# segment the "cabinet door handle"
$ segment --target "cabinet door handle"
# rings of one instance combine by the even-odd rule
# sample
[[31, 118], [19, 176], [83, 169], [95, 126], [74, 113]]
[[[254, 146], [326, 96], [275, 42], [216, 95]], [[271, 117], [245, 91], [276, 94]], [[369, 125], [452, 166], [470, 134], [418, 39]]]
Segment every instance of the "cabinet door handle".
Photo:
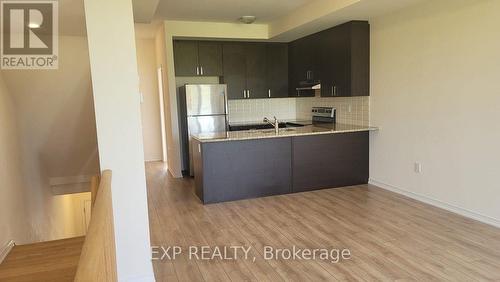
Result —
[[247, 98], [250, 98], [250, 90], [247, 90]]
[[203, 75], [204, 73], [203, 72], [203, 68], [201, 65], [200, 70], [200, 74]]
[[196, 74], [199, 75], [199, 67], [196, 67]]
[[268, 89], [268, 97], [271, 98], [271, 89]]
[[307, 80], [312, 80], [313, 76], [313, 71], [309, 70], [308, 72], [307, 70], [306, 77], [307, 75]]
[[243, 90], [244, 98], [246, 98], [246, 90]]

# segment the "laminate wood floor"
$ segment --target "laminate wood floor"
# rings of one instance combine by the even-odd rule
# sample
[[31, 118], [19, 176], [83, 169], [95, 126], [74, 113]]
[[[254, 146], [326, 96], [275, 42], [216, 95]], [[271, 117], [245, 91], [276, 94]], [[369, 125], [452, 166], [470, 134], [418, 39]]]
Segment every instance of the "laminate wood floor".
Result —
[[[151, 240], [153, 246], [180, 246], [184, 252], [175, 259], [155, 260], [153, 264], [157, 281], [396, 281], [500, 281], [500, 229], [495, 228], [370, 185], [364, 185], [207, 205], [203, 206], [194, 194], [193, 180], [187, 179], [172, 179], [160, 163], [147, 163], [147, 176]], [[324, 259], [306, 260], [264, 259], [264, 246], [290, 249], [294, 246], [301, 249], [311, 248], [349, 249], [352, 258], [334, 263]], [[205, 246], [213, 248], [238, 245], [251, 247], [248, 260], [241, 253], [237, 260], [214, 260], [188, 259], [188, 246]]]
[[75, 276], [78, 263], [85, 237], [77, 237], [73, 238], [22, 245], [16, 245], [0, 265], [0, 281], [19, 282], [35, 281], [40, 282], [48, 282], [73, 281]]

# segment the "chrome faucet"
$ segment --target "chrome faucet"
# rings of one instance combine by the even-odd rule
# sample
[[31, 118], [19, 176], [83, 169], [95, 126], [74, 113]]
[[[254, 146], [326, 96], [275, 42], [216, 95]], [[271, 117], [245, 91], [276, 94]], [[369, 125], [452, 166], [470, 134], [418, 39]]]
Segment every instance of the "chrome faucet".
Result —
[[270, 121], [267, 117], [264, 117], [263, 122], [267, 123], [273, 126], [275, 130], [275, 133], [278, 134], [279, 134], [279, 123], [276, 117], [274, 115], [274, 122]]

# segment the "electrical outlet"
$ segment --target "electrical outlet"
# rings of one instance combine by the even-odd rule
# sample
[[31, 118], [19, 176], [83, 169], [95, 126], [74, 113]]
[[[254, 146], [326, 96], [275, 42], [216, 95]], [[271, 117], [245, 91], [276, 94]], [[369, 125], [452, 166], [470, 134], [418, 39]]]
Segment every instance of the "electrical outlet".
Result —
[[422, 171], [422, 164], [418, 162], [415, 162], [414, 165], [414, 172], [417, 173], [421, 173]]

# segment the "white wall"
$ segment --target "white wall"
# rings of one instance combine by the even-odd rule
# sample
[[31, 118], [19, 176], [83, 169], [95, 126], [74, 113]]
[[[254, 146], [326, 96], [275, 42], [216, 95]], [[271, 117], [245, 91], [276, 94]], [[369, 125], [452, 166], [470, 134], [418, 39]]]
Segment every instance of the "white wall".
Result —
[[20, 120], [20, 129], [24, 146], [34, 158], [31, 162], [44, 168], [47, 177], [63, 177], [94, 174], [98, 172], [98, 160], [96, 134], [92, 95], [92, 86], [90, 78], [90, 71], [88, 50], [86, 37], [78, 36], [59, 36], [59, 56], [60, 62], [58, 70], [12, 70], [4, 71], [4, 78], [14, 95]]
[[[380, 127], [380, 131], [372, 135], [370, 147], [370, 179], [375, 183], [451, 209], [496, 225], [500, 226], [500, 191], [498, 181], [500, 169], [500, 127], [499, 123], [500, 105], [500, 88], [499, 84], [500, 66], [500, 1], [441, 0], [431, 1], [371, 20], [371, 123]], [[424, 166], [421, 174], [414, 173], [414, 164], [417, 160]]]
[[162, 24], [158, 30], [155, 37], [156, 61], [156, 67], [162, 69], [162, 77], [164, 112], [165, 112], [164, 119], [164, 128], [166, 137], [167, 157], [167, 166], [171, 174], [174, 175], [179, 176], [180, 172], [180, 156], [177, 150], [180, 147], [176, 147], [172, 126], [171, 104], [169, 92], [170, 87], [169, 75], [169, 71], [167, 59], [166, 43], [164, 26]]
[[163, 62], [165, 62], [164, 69], [166, 80], [164, 96], [169, 96], [165, 101], [169, 104], [165, 106], [166, 115], [168, 115], [169, 124], [166, 126], [169, 130], [170, 134], [166, 134], [170, 140], [168, 142], [168, 168], [171, 174], [175, 177], [182, 177], [182, 169], [180, 145], [180, 136], [178, 106], [177, 91], [175, 77], [173, 49], [173, 37], [168, 28], [167, 24], [165, 24], [163, 29], [164, 35], [160, 37], [163, 41], [164, 47], [163, 46], [165, 56]]
[[118, 281], [154, 281], [151, 257], [143, 143], [142, 137], [139, 86], [132, 7], [131, 0], [84, 0], [93, 89], [101, 169], [112, 169], [112, 198], [117, 265]]
[[140, 91], [142, 94], [143, 100], [141, 105], [142, 128], [144, 147], [144, 157], [146, 161], [155, 161], [162, 160], [162, 148], [161, 139], [160, 116], [159, 99], [157, 73], [156, 62], [156, 55], [155, 41], [153, 38], [149, 39], [139, 38], [136, 37], [137, 61], [138, 66]]
[[89, 61], [86, 37], [77, 36], [59, 36], [59, 68], [55, 70], [2, 70], [4, 80], [8, 87], [14, 102], [19, 136], [19, 148], [21, 152], [24, 190], [26, 190], [23, 206], [27, 207], [28, 215], [24, 220], [30, 223], [28, 242], [51, 240], [84, 235], [81, 225], [77, 225], [68, 214], [75, 214], [83, 212], [78, 205], [73, 205], [75, 197], [83, 201], [85, 197], [73, 196], [53, 196], [49, 182], [51, 178], [82, 176], [97, 174], [99, 170], [95, 123], [92, 98]]
[[21, 161], [21, 150], [19, 144], [16, 115], [14, 101], [4, 82], [2, 74], [0, 72], [0, 174], [0, 252], [10, 239], [22, 244], [30, 241], [30, 236], [28, 220], [28, 214], [26, 210], [25, 193]]

